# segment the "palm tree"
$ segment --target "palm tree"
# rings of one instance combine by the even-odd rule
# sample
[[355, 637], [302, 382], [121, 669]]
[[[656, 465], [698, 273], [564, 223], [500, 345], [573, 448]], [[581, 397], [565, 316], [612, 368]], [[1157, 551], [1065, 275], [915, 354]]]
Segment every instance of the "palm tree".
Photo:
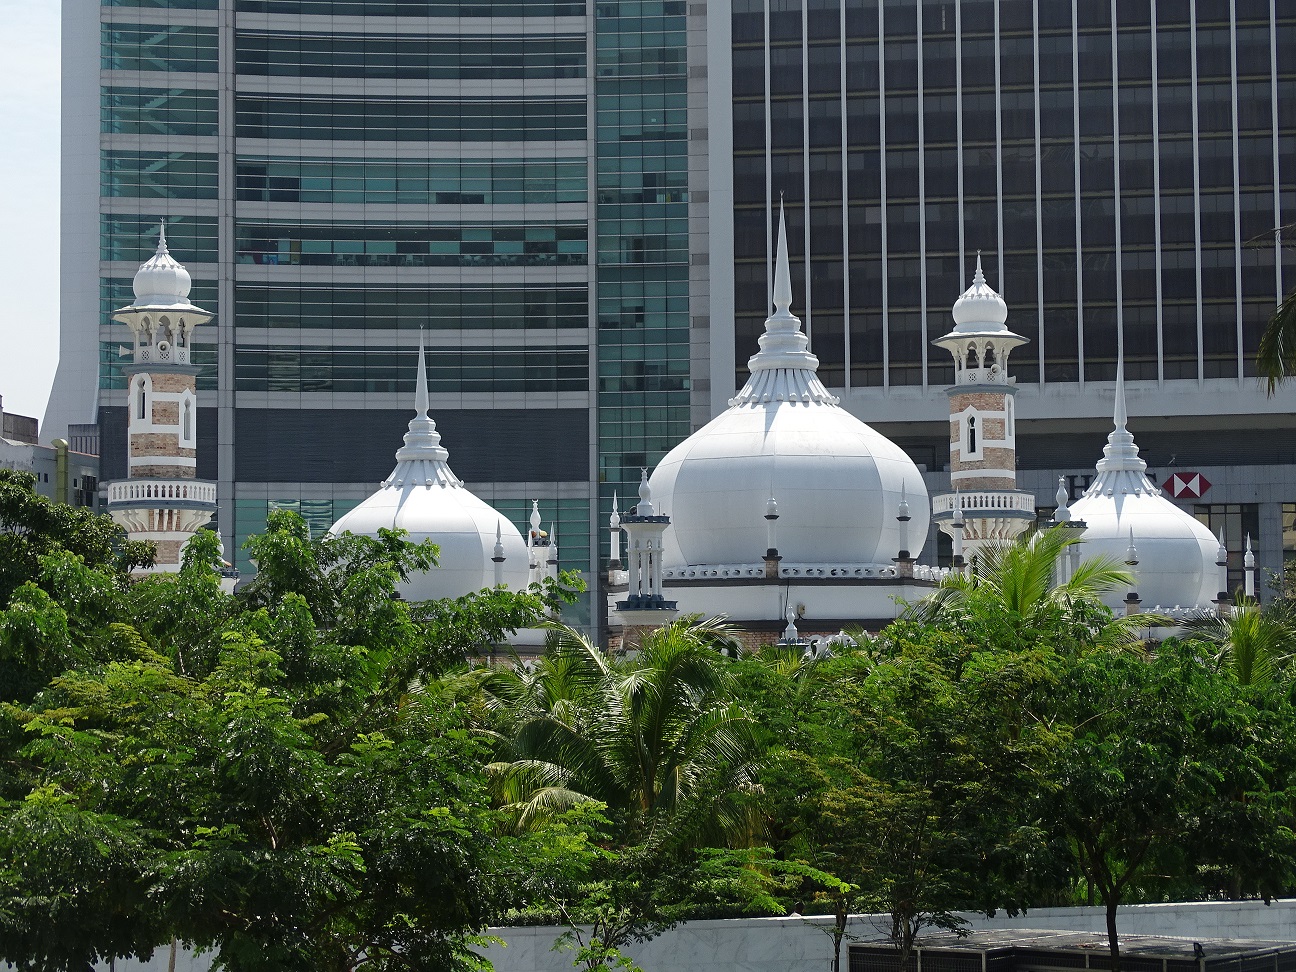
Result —
[[1281, 678], [1296, 649], [1296, 625], [1290, 611], [1281, 602], [1262, 607], [1253, 599], [1242, 597], [1236, 610], [1226, 617], [1212, 617], [1190, 620], [1182, 625], [1188, 635], [1213, 644], [1217, 649], [1216, 658], [1221, 668], [1230, 670], [1240, 685], [1259, 685], [1270, 684]]
[[519, 824], [525, 827], [545, 815], [589, 800], [604, 803], [628, 843], [664, 841], [676, 847], [732, 844], [748, 832], [740, 792], [755, 779], [757, 751], [750, 723], [733, 701], [733, 684], [727, 660], [715, 649], [730, 638], [728, 627], [716, 620], [682, 619], [645, 636], [635, 657], [610, 657], [572, 628], [555, 629], [547, 652], [532, 669], [499, 670], [491, 676], [486, 689], [508, 727], [497, 736], [499, 758], [489, 767], [503, 801], [518, 813]]
[[[1115, 558], [1101, 556], [1084, 559], [1063, 583], [1058, 581], [1059, 565], [1070, 547], [1080, 541], [1073, 531], [1061, 525], [1050, 529], [1025, 535], [1010, 543], [992, 544], [980, 548], [969, 574], [952, 573], [933, 594], [906, 609], [904, 617], [926, 623], [964, 610], [974, 592], [993, 606], [1030, 622], [1049, 614], [1092, 617], [1092, 610], [1101, 595], [1133, 584], [1132, 574]], [[1104, 625], [1105, 640], [1131, 641], [1134, 628], [1147, 626], [1147, 618], [1121, 618]]]
[[1266, 381], [1268, 393], [1273, 395], [1278, 384], [1296, 373], [1296, 291], [1292, 291], [1283, 301], [1270, 319], [1261, 337], [1257, 352], [1257, 365], [1259, 374]]

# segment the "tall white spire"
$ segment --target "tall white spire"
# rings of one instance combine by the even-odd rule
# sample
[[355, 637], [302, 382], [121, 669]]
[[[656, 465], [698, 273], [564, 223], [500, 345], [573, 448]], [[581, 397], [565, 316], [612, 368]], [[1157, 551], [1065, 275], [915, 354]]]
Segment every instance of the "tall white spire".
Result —
[[415, 414], [409, 423], [403, 446], [396, 453], [397, 467], [385, 485], [461, 486], [462, 484], [447, 466], [448, 452], [443, 446], [434, 421], [429, 416], [429, 396], [423, 336], [421, 331], [414, 394]]
[[765, 330], [759, 340], [760, 351], [749, 359], [750, 379], [736, 397], [730, 400], [729, 405], [755, 404], [760, 402], [781, 401], [830, 404], [838, 404], [839, 400], [830, 394], [817, 377], [818, 359], [809, 352], [809, 339], [801, 328], [801, 321], [791, 313], [792, 293], [785, 213], [780, 201], [772, 300], [775, 312], [765, 321]]
[[420, 329], [418, 357], [415, 393], [415, 409], [418, 416], [426, 416], [429, 410], [429, 396], [425, 355], [424, 337], [423, 330]]
[[1139, 449], [1127, 428], [1128, 418], [1125, 398], [1123, 356], [1118, 356], [1118, 361], [1113, 421], [1114, 427], [1103, 450], [1104, 458], [1098, 462], [1096, 468], [1100, 476], [1089, 489], [1098, 488], [1104, 473], [1131, 472], [1137, 475], [1138, 482], [1134, 488], [1155, 489], [1143, 474], [1148, 466], [1139, 456]]
[[782, 199], [780, 199], [779, 221], [776, 254], [773, 294], [773, 303], [775, 310], [775, 317], [791, 316], [790, 309], [792, 301], [792, 294], [790, 274], [790, 263], [787, 244], [785, 214]]

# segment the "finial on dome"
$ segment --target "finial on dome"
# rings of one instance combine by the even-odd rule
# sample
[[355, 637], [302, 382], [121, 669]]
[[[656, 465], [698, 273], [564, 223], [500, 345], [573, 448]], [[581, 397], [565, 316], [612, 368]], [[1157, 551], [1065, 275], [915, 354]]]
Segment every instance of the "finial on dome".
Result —
[[640, 499], [635, 511], [637, 516], [655, 516], [655, 511], [651, 499], [651, 488], [648, 480], [647, 467], [642, 467], [641, 472], [641, 480], [638, 492]]
[[1124, 379], [1123, 351], [1119, 351], [1118, 358], [1116, 381], [1114, 416], [1114, 424], [1117, 431], [1125, 431], [1127, 426], [1128, 418], [1125, 398]]
[[789, 315], [792, 301], [792, 292], [790, 276], [790, 263], [788, 253], [784, 207], [781, 197], [780, 206], [773, 293], [773, 304], [777, 315]]
[[986, 281], [984, 275], [982, 265], [982, 253], [979, 249], [977, 252], [975, 272], [974, 273], [973, 286], [985, 285]]
[[157, 255], [164, 255], [169, 253], [166, 237], [165, 228], [165, 216], [160, 220], [159, 229], [159, 239], [157, 247], [155, 251]]
[[424, 336], [423, 328], [420, 328], [415, 394], [415, 405], [416, 413], [420, 416], [426, 416], [430, 406], [425, 357]]

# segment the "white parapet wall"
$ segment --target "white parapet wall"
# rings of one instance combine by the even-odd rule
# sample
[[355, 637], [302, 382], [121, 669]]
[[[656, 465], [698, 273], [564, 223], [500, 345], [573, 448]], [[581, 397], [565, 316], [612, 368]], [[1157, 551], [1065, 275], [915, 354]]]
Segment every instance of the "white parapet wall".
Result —
[[[832, 967], [831, 919], [793, 917], [692, 922], [667, 932], [657, 939], [625, 950], [645, 972], [825, 972]], [[1122, 934], [1187, 938], [1195, 940], [1224, 938], [1296, 942], [1296, 901], [1286, 900], [1267, 905], [1259, 901], [1181, 903], [1122, 906], [1117, 927]], [[566, 972], [572, 968], [572, 953], [552, 951], [561, 929], [537, 927], [496, 929], [492, 932], [508, 944], [484, 950], [497, 972]], [[1105, 911], [1097, 907], [1036, 909], [1016, 917], [1001, 915], [988, 920], [984, 915], [967, 915], [975, 929], [1002, 929], [1086, 931], [1105, 936]], [[889, 916], [854, 916], [846, 934], [856, 940], [876, 940], [889, 932]]]
[[[826, 972], [831, 966], [830, 919], [790, 917], [692, 922], [670, 930], [657, 939], [625, 949], [628, 955], [646, 972]], [[1268, 941], [1296, 941], [1296, 900], [1283, 900], [1267, 905], [1259, 901], [1178, 903], [1122, 906], [1117, 923], [1121, 934], [1200, 939], [1241, 939]], [[550, 927], [492, 929], [491, 934], [507, 943], [483, 950], [497, 972], [570, 972], [573, 953], [552, 950], [562, 930]], [[968, 915], [974, 929], [1007, 929], [1077, 931], [1105, 935], [1105, 912], [1099, 907], [1036, 909], [1018, 916]], [[883, 916], [854, 916], [846, 934], [856, 941], [876, 940], [887, 933], [890, 921]], [[115, 972], [167, 972], [170, 951], [162, 948], [148, 961], [118, 960]], [[179, 949], [175, 972], [209, 972], [211, 960]]]

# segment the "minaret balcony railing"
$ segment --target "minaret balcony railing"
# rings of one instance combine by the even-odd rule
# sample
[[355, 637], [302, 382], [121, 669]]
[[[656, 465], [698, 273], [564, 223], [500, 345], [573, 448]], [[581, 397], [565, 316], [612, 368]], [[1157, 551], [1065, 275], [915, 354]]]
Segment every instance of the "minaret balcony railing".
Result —
[[951, 516], [956, 508], [967, 514], [1013, 515], [1028, 515], [1033, 519], [1036, 514], [1036, 501], [1033, 493], [1022, 491], [978, 490], [939, 495], [932, 498], [932, 512], [934, 517]]
[[154, 506], [188, 508], [216, 508], [216, 484], [203, 481], [172, 479], [131, 479], [112, 483], [108, 487], [108, 502], [110, 507], [145, 506]]

